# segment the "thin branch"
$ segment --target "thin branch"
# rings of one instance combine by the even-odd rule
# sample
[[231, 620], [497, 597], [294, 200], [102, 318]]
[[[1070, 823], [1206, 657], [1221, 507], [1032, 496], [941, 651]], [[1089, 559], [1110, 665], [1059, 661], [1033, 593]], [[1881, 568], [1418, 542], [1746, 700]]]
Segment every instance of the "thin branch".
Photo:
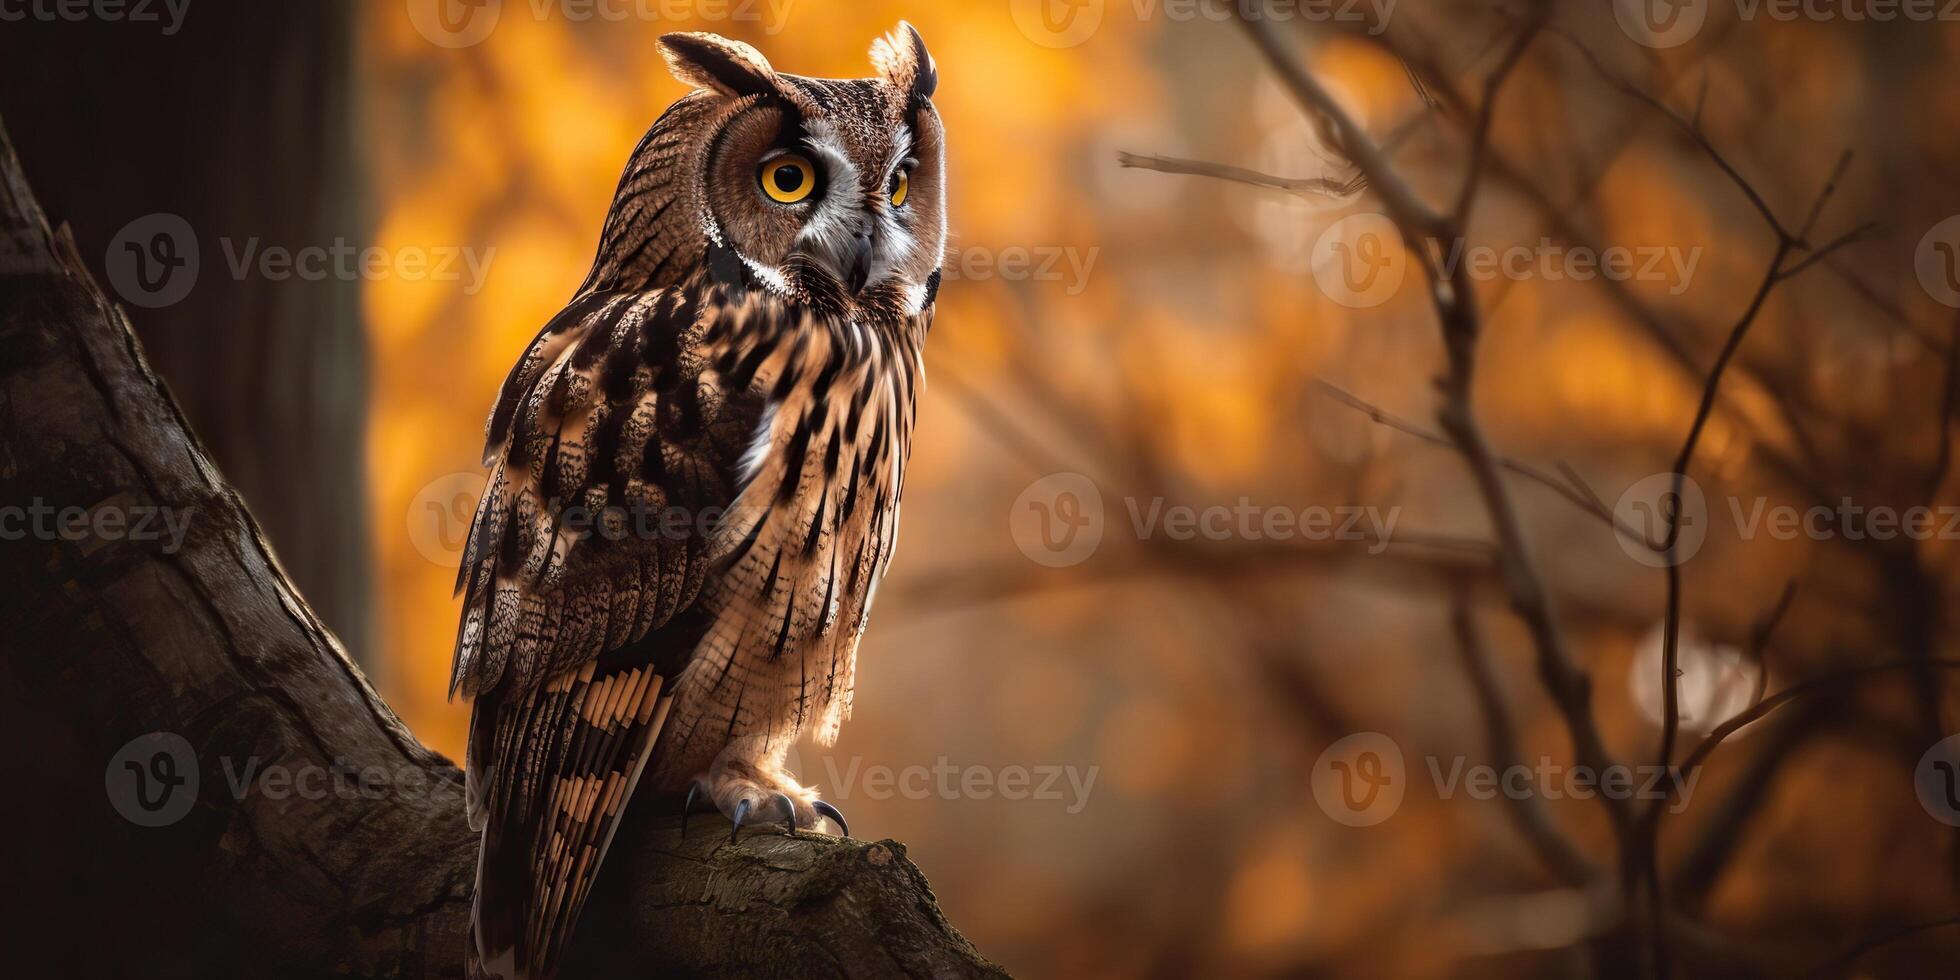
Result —
[[1405, 180], [1391, 166], [1380, 150], [1292, 54], [1273, 26], [1273, 19], [1251, 9], [1250, 2], [1232, 5], [1242, 27], [1296, 101], [1322, 133], [1325, 142], [1352, 163], [1382, 199], [1392, 221], [1408, 235], [1411, 231], [1420, 233], [1412, 242], [1433, 234], [1442, 224], [1442, 217], [1421, 200]]
[[[1782, 265], [1791, 253], [1803, 247], [1801, 235], [1808, 235], [1849, 163], [1850, 153], [1843, 154], [1813, 205], [1799, 236], [1789, 235], [1766, 210], [1764, 216], [1779, 235], [1777, 248], [1749, 303], [1730, 331], [1706, 381], [1695, 415], [1672, 468], [1672, 493], [1675, 501], [1680, 501], [1690, 466], [1716, 402], [1724, 375], [1775, 287], [1789, 276]], [[1679, 728], [1678, 680], [1678, 655], [1681, 596], [1681, 574], [1678, 550], [1681, 515], [1676, 507], [1668, 513], [1666, 578], [1667, 596], [1662, 657], [1663, 719], [1658, 761], [1661, 766], [1671, 766]], [[1830, 251], [1854, 239], [1855, 231], [1816, 251], [1803, 265], [1827, 255]], [[1649, 819], [1657, 826], [1665, 800], [1657, 800], [1649, 809]], [[1658, 826], [1648, 836], [1657, 836]]]
[[[1562, 476], [1557, 476], [1518, 460], [1500, 455], [1495, 459], [1499, 466], [1549, 489], [1581, 510], [1605, 522], [1619, 534], [1658, 553], [1662, 550], [1662, 545], [1620, 521], [1617, 515], [1565, 463], [1560, 463]], [[1450, 439], [1391, 413], [1323, 379], [1317, 383], [1330, 397], [1367, 416], [1375, 423], [1443, 448], [1456, 448]]]
[[1748, 199], [1781, 242], [1802, 243], [1802, 237], [1789, 232], [1754, 186], [1735, 168], [1692, 119], [1682, 117], [1659, 99], [1622, 78], [1612, 70], [1582, 41], [1558, 28], [1550, 28], [1551, 33], [1564, 40], [1587, 60], [1598, 75], [1612, 87], [1628, 97], [1647, 106], [1673, 124], [1711, 160]]
[[1118, 152], [1118, 166], [1168, 173], [1206, 177], [1297, 194], [1304, 197], [1313, 196], [1336, 198], [1351, 197], [1367, 187], [1366, 179], [1358, 173], [1345, 180], [1329, 178], [1287, 178], [1230, 165], [1198, 160]]
[[1818, 248], [1805, 258], [1791, 266], [1780, 271], [1777, 276], [1778, 283], [1795, 278], [1816, 264], [1842, 248], [1870, 237], [1879, 229], [1878, 222], [1866, 222], [1840, 235]]
[[1682, 778], [1702, 765], [1721, 743], [1740, 729], [1798, 698], [1818, 691], [1828, 691], [1882, 673], [1898, 670], [1914, 670], [1926, 668], [1960, 669], [1960, 659], [1932, 658], [1932, 659], [1895, 661], [1846, 669], [1815, 677], [1782, 690], [1766, 698], [1713, 729], [1679, 766]]
[[[1468, 228], [1469, 214], [1483, 170], [1489, 144], [1490, 130], [1500, 90], [1529, 46], [1544, 26], [1545, 16], [1532, 17], [1515, 36], [1498, 66], [1486, 77], [1482, 103], [1476, 119], [1471, 154], [1452, 213], [1453, 224], [1459, 229]], [[1411, 78], [1417, 77], [1410, 67]]]
[[[1666, 539], [1666, 600], [1661, 664], [1662, 728], [1657, 759], [1663, 769], [1672, 765], [1680, 722], [1679, 691], [1679, 640], [1682, 602], [1681, 563], [1678, 549], [1682, 515], [1679, 510], [1689, 467], [1714, 407], [1724, 375], [1775, 287], [1790, 276], [1783, 264], [1793, 252], [1807, 247], [1804, 243], [1850, 162], [1849, 151], [1841, 155], [1797, 235], [1787, 233], [1756, 192], [1720, 156], [1711, 143], [1697, 134], [1699, 144], [1744, 189], [1779, 238], [1774, 255], [1748, 306], [1732, 328], [1705, 382], [1698, 408], [1672, 470], [1671, 487], [1674, 506], [1668, 512]], [[1659, 829], [1669, 793], [1665, 788], [1643, 814], [1639, 859], [1648, 882], [1649, 917], [1661, 914], [1665, 904], [1658, 869]], [[1668, 963], [1663, 934], [1657, 930], [1650, 934], [1652, 945], [1649, 952], [1658, 975], [1668, 976]], [[1856, 230], [1817, 251], [1796, 271], [1856, 238]], [[1663, 112], [1669, 111], [1649, 98]]]
[[[1484, 714], [1487, 751], [1494, 766], [1505, 772], [1523, 763], [1516, 728], [1492, 670], [1491, 659], [1479, 633], [1466, 591], [1460, 585], [1452, 601], [1451, 623], [1467, 677]], [[1537, 794], [1506, 794], [1507, 810], [1520, 833], [1555, 874], [1571, 885], [1590, 885], [1601, 876], [1598, 867], [1577, 848], [1546, 813]]]

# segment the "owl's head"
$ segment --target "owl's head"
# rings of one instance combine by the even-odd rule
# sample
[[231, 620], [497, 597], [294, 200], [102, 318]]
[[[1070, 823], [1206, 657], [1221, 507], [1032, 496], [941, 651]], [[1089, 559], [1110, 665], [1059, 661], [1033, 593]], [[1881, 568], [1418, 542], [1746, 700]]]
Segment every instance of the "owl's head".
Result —
[[[706, 32], [668, 34], [659, 43], [673, 75], [698, 89], [674, 105], [643, 141], [621, 184], [600, 261], [628, 272], [637, 265], [652, 286], [678, 279], [675, 262], [656, 272], [648, 266], [663, 253], [694, 252], [692, 263], [738, 265], [745, 282], [864, 319], [910, 315], [931, 301], [946, 237], [943, 127], [931, 100], [938, 76], [919, 32], [904, 23], [870, 47], [875, 76], [861, 79], [815, 79], [776, 72], [756, 48]], [[680, 221], [616, 223], [650, 210], [657, 202], [692, 218], [693, 229]], [[692, 237], [699, 242], [658, 242], [649, 239]]]

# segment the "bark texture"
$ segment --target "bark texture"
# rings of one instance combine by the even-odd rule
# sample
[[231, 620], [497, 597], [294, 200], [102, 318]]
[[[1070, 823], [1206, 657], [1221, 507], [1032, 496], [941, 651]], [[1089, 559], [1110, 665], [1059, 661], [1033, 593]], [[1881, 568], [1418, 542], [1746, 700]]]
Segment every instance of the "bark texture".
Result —
[[[122, 311], [103, 297], [66, 233], [50, 231], [0, 130], [0, 506], [0, 720], [11, 747], [8, 870], [21, 905], [7, 957], [16, 976], [166, 977], [460, 976], [476, 844], [462, 816], [461, 772], [406, 730], [288, 580], [241, 498], [222, 478], [142, 354]], [[758, 831], [731, 845], [725, 820], [701, 815], [683, 841], [675, 805], [643, 797], [629, 813], [570, 954], [566, 976], [1002, 977], [942, 916], [923, 877], [900, 845]]]

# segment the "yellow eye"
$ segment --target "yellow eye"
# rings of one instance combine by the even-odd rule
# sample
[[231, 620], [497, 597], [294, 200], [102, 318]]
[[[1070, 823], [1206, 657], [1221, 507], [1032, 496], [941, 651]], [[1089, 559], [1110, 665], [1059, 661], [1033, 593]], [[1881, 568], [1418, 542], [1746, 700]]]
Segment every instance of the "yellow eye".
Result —
[[901, 206], [905, 203], [909, 190], [909, 175], [907, 171], [901, 169], [894, 175], [890, 199], [893, 206]]
[[790, 204], [798, 203], [809, 197], [816, 185], [815, 169], [808, 159], [799, 155], [790, 154], [766, 160], [760, 167], [759, 178], [762, 188], [769, 198], [779, 203]]

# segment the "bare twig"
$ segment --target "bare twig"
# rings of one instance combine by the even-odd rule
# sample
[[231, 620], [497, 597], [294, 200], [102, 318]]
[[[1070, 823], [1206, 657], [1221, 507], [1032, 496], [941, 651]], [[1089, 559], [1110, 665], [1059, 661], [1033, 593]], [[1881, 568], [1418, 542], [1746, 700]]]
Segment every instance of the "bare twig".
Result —
[[[1484, 715], [1487, 750], [1495, 767], [1504, 772], [1523, 763], [1516, 728], [1492, 670], [1491, 659], [1478, 632], [1468, 592], [1460, 587], [1452, 599], [1451, 623], [1467, 676]], [[1534, 794], [1506, 794], [1507, 810], [1520, 833], [1552, 871], [1568, 884], [1587, 885], [1597, 880], [1600, 873], [1596, 865], [1580, 851], [1558, 827]]]
[[[1476, 118], [1471, 154], [1452, 213], [1452, 222], [1460, 230], [1468, 227], [1470, 209], [1474, 201], [1488, 151], [1490, 129], [1501, 89], [1526, 50], [1545, 24], [1545, 17], [1538, 16], [1530, 19], [1518, 30], [1500, 63], [1485, 79], [1483, 101]], [[1411, 67], [1411, 77], [1417, 77]]]
[[[1496, 460], [1499, 466], [1549, 489], [1581, 510], [1604, 521], [1619, 534], [1656, 552], [1662, 551], [1662, 545], [1626, 524], [1565, 464], [1559, 463], [1562, 475], [1558, 476], [1510, 457], [1498, 456]], [[1446, 437], [1393, 414], [1323, 379], [1318, 384], [1330, 397], [1367, 416], [1376, 423], [1446, 449], [1455, 445]]]
[[[1783, 265], [1793, 252], [1810, 248], [1805, 242], [1850, 162], [1850, 152], [1844, 153], [1816, 198], [1799, 232], [1788, 232], [1754, 189], [1697, 130], [1643, 93], [1631, 89], [1632, 93], [1690, 130], [1699, 145], [1744, 190], [1778, 238], [1774, 254], [1746, 309], [1732, 327], [1705, 383], [1697, 410], [1672, 469], [1672, 507], [1667, 510], [1666, 555], [1667, 593], [1661, 664], [1662, 718], [1658, 765], [1671, 767], [1679, 729], [1679, 638], [1681, 614], [1681, 563], [1678, 549], [1682, 515], [1679, 508], [1690, 465], [1715, 405], [1723, 377], [1775, 287], [1834, 250], [1857, 239], [1861, 229], [1843, 235], [1791, 269]], [[1643, 814], [1640, 858], [1647, 881], [1650, 915], [1658, 915], [1664, 904], [1658, 870], [1659, 827], [1669, 793], [1665, 789]], [[1663, 934], [1657, 930], [1650, 934], [1655, 944], [1650, 951], [1658, 976], [1669, 975]]]
[[1797, 698], [1821, 691], [1827, 691], [1862, 680], [1874, 675], [1897, 670], [1936, 669], [1960, 669], [1960, 659], [1932, 658], [1932, 659], [1894, 661], [1839, 670], [1798, 683], [1767, 697], [1713, 729], [1681, 763], [1680, 772], [1685, 775], [1701, 765], [1725, 739], [1742, 728]]
[[1296, 101], [1321, 132], [1325, 142], [1352, 163], [1389, 210], [1389, 218], [1411, 239], [1411, 244], [1434, 235], [1442, 226], [1444, 219], [1420, 199], [1392, 167], [1380, 150], [1288, 49], [1268, 17], [1251, 9], [1249, 3], [1233, 6], [1243, 28]]
[[1295, 178], [1281, 177], [1230, 165], [1197, 160], [1119, 152], [1117, 161], [1121, 167], [1151, 170], [1164, 173], [1202, 176], [1307, 196], [1338, 198], [1351, 197], [1366, 188], [1366, 179], [1358, 173], [1345, 180], [1329, 178]]

